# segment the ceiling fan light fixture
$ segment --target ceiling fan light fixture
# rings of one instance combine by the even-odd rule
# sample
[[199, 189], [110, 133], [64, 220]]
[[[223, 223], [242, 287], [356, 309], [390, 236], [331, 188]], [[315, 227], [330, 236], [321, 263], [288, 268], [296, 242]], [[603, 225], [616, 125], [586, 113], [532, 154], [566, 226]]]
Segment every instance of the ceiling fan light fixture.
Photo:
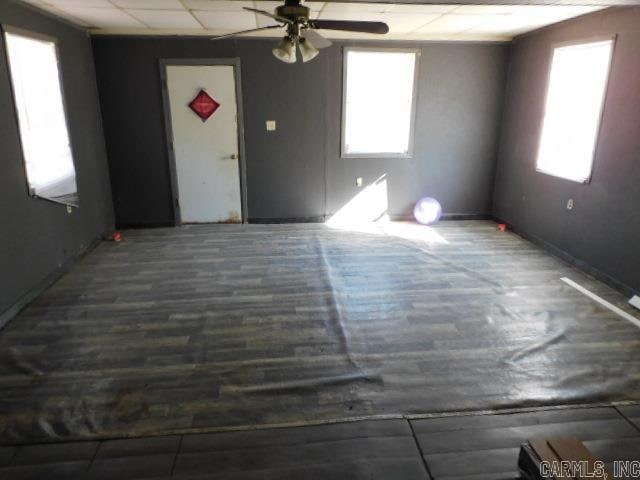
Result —
[[302, 59], [305, 63], [315, 58], [319, 54], [319, 50], [313, 46], [309, 40], [305, 38], [300, 38], [299, 47]]
[[310, 19], [310, 7], [303, 5], [304, 0], [279, 0], [285, 2], [276, 8], [274, 14], [265, 10], [243, 6], [242, 9], [252, 13], [251, 14], [269, 18], [278, 23], [276, 24], [215, 36], [210, 39], [215, 40], [235, 37], [246, 34], [273, 29], [285, 29], [286, 35], [272, 51], [273, 55], [279, 60], [285, 63], [296, 63], [298, 47], [303, 62], [309, 62], [319, 54], [319, 50], [330, 46], [331, 42], [315, 30], [335, 30], [360, 33], [375, 34], [386, 34], [389, 30], [388, 24], [382, 22], [374, 21]]
[[296, 56], [296, 47], [295, 43], [289, 36], [285, 36], [280, 42], [277, 47], [272, 50], [273, 55], [279, 60], [286, 63], [295, 63], [297, 59]]

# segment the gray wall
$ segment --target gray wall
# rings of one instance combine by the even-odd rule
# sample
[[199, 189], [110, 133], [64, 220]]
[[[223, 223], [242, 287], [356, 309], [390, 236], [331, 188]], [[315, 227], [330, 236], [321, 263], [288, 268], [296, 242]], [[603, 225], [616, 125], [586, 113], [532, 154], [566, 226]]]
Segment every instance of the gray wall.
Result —
[[85, 33], [26, 7], [4, 0], [0, 4], [0, 23], [55, 37], [58, 41], [71, 139], [73, 148], [81, 206], [68, 215], [64, 206], [28, 196], [24, 169], [4, 47], [0, 42], [0, 247], [0, 315], [59, 268], [90, 245], [92, 241], [110, 229], [113, 224], [112, 206], [90, 40]]
[[[270, 51], [277, 40], [242, 39], [212, 42], [201, 38], [94, 37], [93, 44], [104, 121], [117, 222], [122, 225], [169, 225], [173, 220], [158, 63], [159, 58], [211, 58], [240, 57], [242, 68], [249, 219], [320, 218], [334, 213], [359, 191], [355, 185], [356, 177], [363, 176], [366, 184], [387, 173], [389, 196], [389, 214], [401, 216], [409, 214], [415, 201], [424, 194], [440, 198], [446, 213], [489, 214], [508, 52], [507, 44], [463, 44], [429, 43], [396, 45], [419, 47], [422, 51], [414, 159], [343, 159], [339, 158], [342, 76], [342, 42], [322, 51], [321, 55], [308, 64], [286, 65], [273, 58]], [[276, 132], [266, 132], [264, 121], [273, 118], [279, 126]]]
[[343, 159], [339, 158], [342, 78], [342, 52], [338, 47], [331, 52], [331, 66], [326, 93], [328, 135], [326, 144], [327, 174], [327, 213], [332, 214], [357, 193], [355, 178], [362, 175], [366, 184], [386, 174], [388, 188], [389, 210], [392, 215], [410, 216], [414, 204], [421, 197], [427, 195], [437, 198], [442, 204], [444, 212], [451, 214], [490, 214], [497, 145], [508, 54], [508, 44], [422, 44], [415, 130], [414, 159]]
[[[636, 291], [640, 291], [640, 6], [610, 10], [569, 21], [517, 39], [512, 48], [495, 190], [494, 214], [524, 233], [548, 243], [596, 269]], [[613, 34], [617, 36], [591, 184], [583, 185], [535, 172], [535, 162], [552, 47], [555, 43]], [[568, 198], [575, 199], [575, 208], [570, 211], [565, 208]]]

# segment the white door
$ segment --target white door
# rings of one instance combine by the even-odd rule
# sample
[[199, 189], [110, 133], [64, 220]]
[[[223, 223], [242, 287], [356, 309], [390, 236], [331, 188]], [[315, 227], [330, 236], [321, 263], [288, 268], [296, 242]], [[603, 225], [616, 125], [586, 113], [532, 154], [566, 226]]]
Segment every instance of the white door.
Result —
[[[181, 219], [185, 223], [208, 222], [242, 222], [236, 93], [233, 66], [166, 66], [167, 86], [169, 101]], [[219, 106], [209, 118], [203, 121], [189, 106], [201, 90], [205, 91]]]

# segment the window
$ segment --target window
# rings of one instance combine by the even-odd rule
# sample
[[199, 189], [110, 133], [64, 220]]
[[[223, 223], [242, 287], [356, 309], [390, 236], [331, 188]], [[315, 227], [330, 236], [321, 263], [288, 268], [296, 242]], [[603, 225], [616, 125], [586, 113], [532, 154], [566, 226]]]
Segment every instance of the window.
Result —
[[536, 167], [538, 171], [578, 182], [588, 182], [591, 176], [593, 160], [609, 69], [613, 40], [608, 40], [554, 48]]
[[5, 31], [5, 41], [10, 70], [23, 154], [29, 190], [31, 195], [62, 203], [74, 205], [78, 204], [75, 170], [71, 150], [63, 101], [56, 45], [53, 41], [35, 38], [10, 31]]
[[378, 50], [351, 48], [346, 48], [344, 66], [344, 97], [342, 129], [342, 157], [408, 157], [412, 156], [413, 126], [418, 50]]

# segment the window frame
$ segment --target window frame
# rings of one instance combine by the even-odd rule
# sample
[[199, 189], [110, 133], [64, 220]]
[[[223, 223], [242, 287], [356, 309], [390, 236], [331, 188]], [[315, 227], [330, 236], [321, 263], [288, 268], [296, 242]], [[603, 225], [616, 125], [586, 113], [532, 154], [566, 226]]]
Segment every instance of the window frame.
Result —
[[[541, 116], [538, 127], [538, 132], [536, 146], [536, 152], [534, 160], [534, 169], [536, 173], [542, 174], [553, 178], [583, 185], [589, 185], [592, 180], [597, 151], [599, 144], [603, 117], [609, 89], [609, 82], [611, 77], [613, 61], [617, 39], [617, 34], [611, 35], [601, 35], [571, 40], [552, 43], [549, 50], [545, 92], [541, 112]], [[561, 176], [554, 173], [538, 167], [538, 162], [543, 133], [546, 114], [546, 107], [551, 85], [551, 76], [555, 49], [576, 46], [592, 43], [604, 42], [605, 41], [611, 41], [611, 46], [608, 63], [606, 70], [606, 79], [599, 112], [597, 116], [597, 124], [591, 157], [589, 175], [583, 180], [578, 180]]]
[[[343, 49], [342, 93], [341, 132], [340, 158], [388, 158], [409, 159], [414, 157], [414, 138], [418, 93], [418, 83], [420, 75], [420, 63], [421, 49], [417, 48], [383, 47], [367, 47], [345, 46]], [[412, 97], [412, 103], [410, 113], [410, 121], [408, 147], [407, 152], [378, 152], [368, 153], [346, 152], [346, 116], [347, 96], [348, 54], [350, 51], [359, 52], [372, 52], [413, 53], [415, 57]]]
[[[63, 76], [61, 55], [58, 38], [56, 37], [26, 29], [5, 24], [0, 24], [0, 55], [3, 55], [7, 67], [8, 81], [11, 97], [11, 104], [18, 136], [20, 152], [28, 196], [32, 198], [47, 201], [55, 204], [64, 205], [68, 207], [79, 207], [79, 198], [78, 171], [76, 163], [76, 155], [74, 151], [74, 142], [70, 124], [66, 98], [66, 93]], [[22, 133], [16, 100], [12, 75], [11, 70], [11, 62], [8, 49], [6, 35], [7, 33], [39, 41], [53, 43], [56, 60], [60, 93], [65, 124], [74, 171], [76, 187], [76, 203], [72, 203], [58, 200], [54, 198], [42, 196], [37, 194], [31, 184], [28, 173], [22, 138]]]

